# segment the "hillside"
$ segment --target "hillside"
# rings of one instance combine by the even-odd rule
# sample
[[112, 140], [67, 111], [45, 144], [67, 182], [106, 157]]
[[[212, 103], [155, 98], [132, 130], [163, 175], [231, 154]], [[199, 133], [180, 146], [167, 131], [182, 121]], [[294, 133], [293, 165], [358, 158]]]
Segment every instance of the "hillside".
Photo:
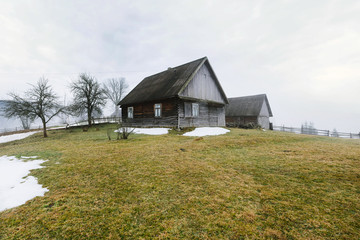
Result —
[[0, 212], [0, 239], [72, 238], [81, 239], [97, 238], [164, 239], [234, 239], [250, 238], [297, 239], [360, 239], [360, 141], [298, 135], [267, 131], [233, 129], [226, 135], [199, 138], [179, 136], [174, 133], [159, 136], [133, 135], [126, 141], [108, 141], [106, 135], [107, 129], [114, 126], [101, 126], [98, 132], [95, 128], [83, 133], [80, 129], [51, 131], [47, 140], [37, 134], [23, 140], [10, 143], [0, 144], [0, 156], [36, 156], [50, 160], [43, 164], [46, 168], [33, 170], [32, 174], [49, 190], [44, 197], [38, 197], [17, 208]]

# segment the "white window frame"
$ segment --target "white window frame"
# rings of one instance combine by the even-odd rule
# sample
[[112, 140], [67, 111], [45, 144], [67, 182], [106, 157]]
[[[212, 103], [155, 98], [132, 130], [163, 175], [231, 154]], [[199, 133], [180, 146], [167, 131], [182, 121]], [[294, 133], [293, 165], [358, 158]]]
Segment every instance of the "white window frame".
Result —
[[134, 115], [134, 108], [133, 107], [129, 107], [127, 108], [128, 118], [131, 118], [132, 119]]
[[162, 105], [161, 103], [158, 103], [154, 104], [154, 115], [156, 118], [160, 118], [162, 115]]
[[192, 117], [199, 117], [199, 114], [200, 108], [198, 103], [192, 103], [192, 109], [191, 107], [192, 111], [191, 109], [192, 115]]

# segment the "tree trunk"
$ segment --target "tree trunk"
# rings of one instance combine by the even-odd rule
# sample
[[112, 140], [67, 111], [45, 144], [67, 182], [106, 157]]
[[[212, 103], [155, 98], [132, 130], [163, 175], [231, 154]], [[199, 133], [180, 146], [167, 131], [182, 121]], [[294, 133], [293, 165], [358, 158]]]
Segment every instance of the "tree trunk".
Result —
[[92, 122], [91, 115], [90, 111], [88, 111], [88, 126], [91, 127], [92, 126]]
[[43, 122], [43, 134], [44, 138], [48, 137], [46, 127], [46, 123], [43, 119], [42, 124]]

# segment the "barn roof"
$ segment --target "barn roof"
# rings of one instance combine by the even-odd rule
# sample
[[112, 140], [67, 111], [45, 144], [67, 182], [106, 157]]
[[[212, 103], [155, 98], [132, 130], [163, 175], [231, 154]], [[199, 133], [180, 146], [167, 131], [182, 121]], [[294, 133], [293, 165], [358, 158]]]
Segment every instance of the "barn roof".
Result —
[[228, 116], [257, 116], [259, 115], [264, 102], [265, 101], [267, 107], [269, 112], [269, 116], [272, 117], [272, 113], [266, 94], [262, 94], [258, 95], [248, 96], [232, 98], [228, 98], [229, 104], [226, 106], [225, 111], [225, 115]]
[[213, 76], [218, 87], [227, 104], [227, 99], [225, 94], [214, 72], [211, 67], [207, 57], [204, 57], [193, 61], [176, 67], [170, 68], [167, 70], [145, 78], [123, 99], [119, 103], [118, 105], [127, 105], [137, 103], [166, 99], [174, 97], [179, 97], [179, 95], [185, 88], [189, 83], [195, 75], [202, 65], [206, 64]]

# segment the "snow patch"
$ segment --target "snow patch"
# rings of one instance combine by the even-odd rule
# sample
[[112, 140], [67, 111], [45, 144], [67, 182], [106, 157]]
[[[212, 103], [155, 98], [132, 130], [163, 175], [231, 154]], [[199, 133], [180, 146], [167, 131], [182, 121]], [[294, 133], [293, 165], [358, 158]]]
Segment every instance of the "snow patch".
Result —
[[39, 132], [40, 131], [33, 131], [35, 132], [31, 132], [15, 134], [3, 136], [0, 137], [0, 143], [4, 143], [13, 141], [22, 139], [32, 135]]
[[225, 134], [228, 132], [230, 132], [230, 130], [224, 128], [218, 127], [200, 127], [202, 128], [197, 128], [190, 132], [183, 134], [183, 136], [199, 136], [197, 137], [207, 136], [220, 135]]
[[[42, 168], [41, 164], [45, 162], [44, 160], [34, 160], [28, 161], [29, 159], [37, 157], [22, 157], [19, 159], [13, 156], [1, 156], [0, 159], [0, 211], [22, 205], [27, 201], [37, 196], [44, 196], [44, 193], [48, 191], [48, 189], [41, 186], [43, 185], [39, 185], [36, 178], [32, 176], [28, 176], [31, 171], [29, 170]], [[22, 160], [28, 160], [25, 162]]]
[[24, 159], [33, 159], [38, 157], [36, 156], [22, 156], [19, 158]]
[[155, 135], [159, 135], [168, 134], [169, 128], [135, 128], [134, 133], [139, 134]]
[[[135, 128], [134, 129], [133, 133], [138, 134], [155, 135], [159, 135], [168, 134], [169, 128]], [[121, 127], [119, 130], [115, 130], [115, 132], [121, 132]], [[131, 129], [130, 132], [133, 128], [128, 128]]]

